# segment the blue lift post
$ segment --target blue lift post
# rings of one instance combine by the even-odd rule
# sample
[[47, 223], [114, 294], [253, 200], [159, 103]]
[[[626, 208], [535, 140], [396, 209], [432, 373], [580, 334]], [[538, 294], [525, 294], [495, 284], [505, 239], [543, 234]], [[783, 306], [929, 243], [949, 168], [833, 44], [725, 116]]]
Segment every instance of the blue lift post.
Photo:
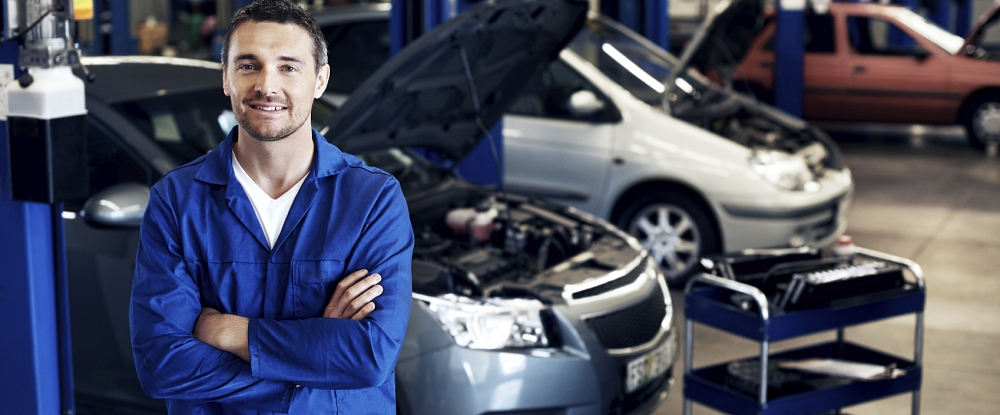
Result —
[[391, 0], [390, 22], [390, 56], [396, 55], [407, 44], [407, 24], [410, 20], [407, 14], [407, 4], [406, 0]]
[[804, 81], [804, 50], [803, 37], [806, 0], [777, 0], [778, 8], [777, 13], [774, 76], [774, 83], [775, 103], [777, 107], [794, 116], [801, 118], [803, 105]]
[[611, 18], [645, 37], [665, 50], [669, 50], [669, 0], [620, 0], [610, 3], [614, 0], [605, 0], [610, 2], [600, 9]]
[[[931, 20], [939, 26], [959, 36], [964, 38], [968, 33], [971, 28], [971, 22], [973, 18], [973, 14], [972, 4], [974, 0], [937, 0], [934, 8], [931, 12]], [[951, 11], [951, 5], [955, 4], [955, 14], [954, 23], [952, 26]]]
[[[894, 26], [890, 26], [888, 36], [888, 43], [895, 46], [908, 47], [912, 46], [913, 39]], [[899, 0], [898, 4], [915, 12], [919, 12], [919, 4], [920, 0]]]
[[645, 37], [665, 50], [670, 51], [669, 36], [670, 19], [669, 16], [669, 0], [644, 0], [644, 17], [643, 33]]
[[936, 0], [933, 5], [933, 8], [929, 11], [930, 15], [930, 20], [943, 29], [951, 31], [950, 7], [953, 0]]
[[969, 32], [971, 28], [972, 16], [973, 11], [972, 4], [973, 0], [956, 0], [956, 13], [954, 29], [953, 33], [964, 38]]
[[129, 55], [136, 54], [138, 45], [136, 39], [132, 34], [132, 28], [130, 23], [129, 0], [93, 0], [94, 17], [94, 37], [87, 54], [92, 56], [111, 55]]
[[[0, 414], [60, 414], [61, 404], [57, 314], [52, 211], [52, 206], [44, 203], [16, 201], [12, 199], [11, 192], [7, 116], [5, 111], [0, 119], [0, 218], [0, 251], [4, 270], [0, 277], [0, 332], [3, 336], [0, 342]], [[16, 41], [0, 41], [0, 66], [17, 76], [18, 72], [18, 46]], [[6, 17], [6, 1], [3, 5]]]
[[641, 12], [638, 2], [639, 0], [618, 0], [618, 14], [616, 17], [617, 21], [633, 30], [642, 34], [642, 29], [640, 26], [642, 19], [640, 18]]

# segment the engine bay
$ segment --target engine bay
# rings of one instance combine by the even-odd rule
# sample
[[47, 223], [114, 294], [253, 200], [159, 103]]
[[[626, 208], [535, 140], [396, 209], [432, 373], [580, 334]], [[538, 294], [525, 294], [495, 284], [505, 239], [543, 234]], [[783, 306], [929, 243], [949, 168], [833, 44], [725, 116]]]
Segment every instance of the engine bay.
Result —
[[536, 285], [538, 274], [589, 249], [609, 233], [606, 229], [563, 214], [522, 197], [497, 193], [466, 192], [451, 192], [450, 203], [427, 209], [415, 209], [429, 204], [411, 203], [411, 217], [415, 232], [415, 243], [413, 255], [413, 290], [430, 296], [450, 293], [472, 297], [507, 296], [539, 297], [529, 289], [515, 288]]

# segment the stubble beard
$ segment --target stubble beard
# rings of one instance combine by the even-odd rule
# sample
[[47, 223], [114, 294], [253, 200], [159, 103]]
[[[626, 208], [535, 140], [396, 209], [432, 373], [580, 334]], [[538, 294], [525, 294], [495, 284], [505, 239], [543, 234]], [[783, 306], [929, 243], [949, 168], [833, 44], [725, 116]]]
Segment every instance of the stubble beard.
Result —
[[247, 134], [257, 140], [265, 142], [272, 142], [282, 140], [298, 130], [305, 124], [307, 117], [302, 117], [301, 121], [295, 120], [293, 109], [289, 103], [277, 100], [269, 99], [266, 101], [285, 106], [290, 115], [289, 120], [284, 126], [280, 127], [275, 131], [268, 132], [257, 128], [252, 124], [249, 116], [246, 111], [241, 108], [250, 107], [245, 101], [238, 111], [234, 111], [239, 125]]

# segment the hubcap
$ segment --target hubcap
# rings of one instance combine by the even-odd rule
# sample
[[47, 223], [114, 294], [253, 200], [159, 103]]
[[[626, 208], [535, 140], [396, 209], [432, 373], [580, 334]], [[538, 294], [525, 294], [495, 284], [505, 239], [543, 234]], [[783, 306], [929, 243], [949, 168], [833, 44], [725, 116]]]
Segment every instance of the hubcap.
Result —
[[972, 126], [976, 135], [981, 141], [994, 140], [1000, 140], [1000, 102], [986, 102], [977, 108], [973, 116]]
[[664, 273], [668, 280], [672, 280], [692, 267], [698, 259], [700, 252], [701, 235], [695, 223], [687, 212], [673, 205], [661, 204], [655, 204], [646, 207], [639, 212], [629, 225], [629, 233], [637, 238], [648, 251]]

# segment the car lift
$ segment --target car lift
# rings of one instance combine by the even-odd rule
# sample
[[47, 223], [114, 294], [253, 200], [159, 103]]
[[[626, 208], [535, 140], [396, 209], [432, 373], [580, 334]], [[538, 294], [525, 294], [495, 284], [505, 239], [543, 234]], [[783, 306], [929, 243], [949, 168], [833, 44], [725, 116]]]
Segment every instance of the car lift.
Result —
[[70, 67], [79, 63], [79, 54], [70, 37], [73, 19], [91, 19], [93, 7], [90, 0], [3, 0], [2, 39], [0, 43], [0, 80], [3, 84], [0, 107], [0, 215], [0, 246], [3, 250], [3, 276], [0, 280], [0, 330], [4, 337], [0, 344], [0, 414], [74, 414], [74, 407], [65, 252], [61, 202], [85, 196], [88, 189], [84, 143], [84, 119], [85, 115], [84, 82], [72, 74]]

